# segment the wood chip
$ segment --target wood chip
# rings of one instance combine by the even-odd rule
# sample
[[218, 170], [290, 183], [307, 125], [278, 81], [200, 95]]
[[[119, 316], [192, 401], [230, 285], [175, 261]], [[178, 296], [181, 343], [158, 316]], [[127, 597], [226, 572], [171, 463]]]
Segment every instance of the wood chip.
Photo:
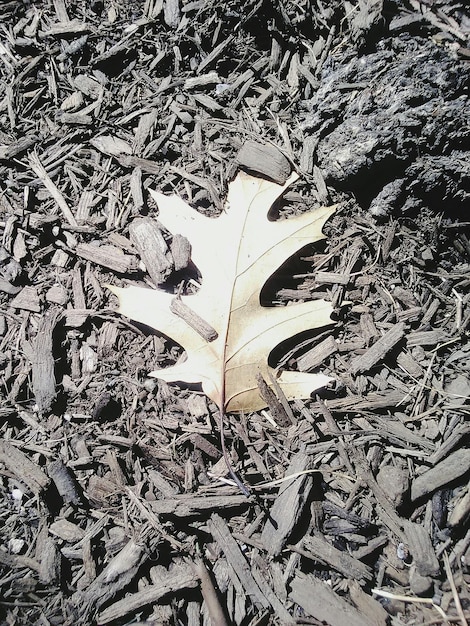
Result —
[[372, 572], [371, 568], [351, 556], [348, 552], [339, 550], [329, 543], [319, 534], [314, 534], [304, 538], [301, 549], [290, 545], [291, 550], [297, 551], [305, 557], [331, 567], [349, 578], [357, 580], [362, 584], [364, 584], [372, 579]]
[[317, 367], [338, 350], [338, 345], [333, 336], [330, 335], [325, 339], [307, 352], [303, 356], [298, 358], [297, 363], [300, 371], [308, 371]]
[[181, 517], [202, 516], [210, 514], [212, 511], [245, 508], [249, 503], [246, 496], [238, 495], [232, 496], [181, 496], [177, 499], [168, 499], [149, 502], [153, 512], [159, 515], [173, 515], [177, 517]]
[[73, 476], [72, 472], [60, 459], [48, 464], [47, 469], [49, 477], [51, 478], [55, 485], [59, 494], [65, 503], [77, 505], [81, 503], [81, 497], [79, 492], [77, 483]]
[[80, 607], [80, 619], [91, 615], [94, 611], [95, 607], [99, 609], [103, 604], [115, 596], [117, 592], [125, 588], [131, 582], [138, 571], [141, 565], [148, 557], [145, 553], [144, 546], [136, 544], [134, 540], [130, 540], [118, 554], [112, 558], [108, 564], [102, 571], [89, 585], [85, 590], [76, 592], [71, 599], [71, 609]]
[[470, 470], [470, 450], [467, 448], [462, 448], [450, 454], [439, 463], [414, 479], [411, 485], [411, 498], [413, 501], [418, 500], [440, 488], [460, 478], [463, 478]]
[[184, 303], [180, 297], [176, 297], [171, 300], [170, 309], [173, 313], [182, 319], [206, 341], [211, 342], [218, 338], [218, 332], [209, 324]]
[[237, 162], [241, 167], [266, 177], [281, 185], [284, 185], [290, 174], [292, 169], [289, 162], [279, 149], [269, 144], [264, 145], [251, 141], [246, 141], [237, 156]]
[[253, 577], [248, 563], [236, 541], [231, 534], [227, 525], [223, 519], [217, 514], [213, 514], [209, 522], [209, 529], [212, 535], [225, 556], [234, 576], [236, 577], [247, 595], [251, 597], [255, 605], [266, 608], [270, 605]]
[[129, 228], [130, 238], [142, 259], [149, 274], [155, 284], [158, 285], [162, 283], [169, 274], [172, 266], [167, 243], [162, 235], [162, 231], [158, 223], [154, 220], [150, 218], [137, 218], [131, 224]]
[[361, 613], [345, 600], [331, 589], [326, 582], [319, 580], [311, 575], [304, 574], [299, 572], [295, 576], [291, 584], [291, 591], [288, 597], [301, 607], [307, 616], [316, 620], [329, 624], [329, 626], [344, 626], [346, 623], [349, 626], [372, 626], [373, 622], [365, 615]]
[[[35, 313], [39, 313], [41, 311], [41, 307], [39, 297], [38, 290], [34, 287], [27, 286], [22, 289], [16, 296], [12, 301], [11, 305], [15, 308], [30, 311]], [[11, 285], [11, 288], [3, 289], [3, 291], [10, 293], [17, 289]]]
[[198, 580], [191, 565], [180, 566], [174, 567], [166, 573], [165, 579], [156, 584], [154, 583], [133, 594], [129, 594], [123, 599], [116, 602], [105, 609], [97, 616], [97, 624], [102, 625], [121, 619], [128, 615], [136, 612], [150, 604], [158, 603], [162, 598], [180, 591], [195, 588], [198, 584]]
[[396, 346], [401, 340], [405, 333], [405, 322], [401, 322], [396, 324], [391, 328], [376, 342], [363, 354], [355, 358], [351, 363], [350, 369], [353, 374], [367, 371], [380, 362], [390, 350]]
[[6, 441], [0, 441], [0, 460], [8, 469], [11, 473], [23, 483], [36, 495], [40, 495], [49, 485], [50, 481], [49, 477], [45, 474], [39, 466], [28, 458], [23, 452]]
[[32, 385], [39, 411], [42, 413], [50, 411], [57, 394], [55, 374], [55, 359], [53, 349], [53, 334], [60, 313], [54, 312], [52, 314], [42, 317], [40, 321], [36, 337], [31, 342], [24, 342], [24, 348], [32, 367]]
[[88, 243], [80, 243], [75, 250], [76, 255], [84, 259], [110, 269], [118, 273], [124, 274], [130, 272], [135, 271], [136, 267], [135, 258], [129, 255], [124, 254], [119, 248], [109, 245], [96, 246]]
[[[313, 479], [308, 473], [286, 481], [280, 486], [278, 494], [270, 510], [270, 514], [261, 535], [261, 540], [270, 554], [278, 556], [299, 519], [303, 511], [313, 484]], [[292, 459], [286, 472], [286, 477], [304, 471], [309, 468], [309, 457], [303, 452], [298, 452]]]

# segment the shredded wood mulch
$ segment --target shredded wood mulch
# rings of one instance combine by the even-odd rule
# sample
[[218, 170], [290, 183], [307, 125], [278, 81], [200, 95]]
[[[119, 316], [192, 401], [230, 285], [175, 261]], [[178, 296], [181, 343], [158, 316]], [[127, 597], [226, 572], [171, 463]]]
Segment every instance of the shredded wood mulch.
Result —
[[[0, 6], [0, 619], [2, 625], [183, 624], [318, 624], [363, 626], [466, 623], [470, 615], [469, 369], [470, 281], [468, 76], [470, 21], [465, 2], [438, 0], [285, 1], [155, 0], [4, 0]], [[268, 409], [251, 415], [227, 415], [223, 434], [231, 463], [249, 493], [248, 498], [233, 484], [223, 457], [216, 409], [197, 389], [183, 389], [149, 377], [147, 373], [181, 358], [181, 349], [150, 330], [121, 319], [106, 284], [162, 285], [175, 292], [197, 278], [185, 239], [160, 230], [149, 188], [177, 194], [206, 215], [218, 215], [237, 167], [281, 182], [296, 168], [301, 178], [274, 209], [283, 218], [327, 204], [339, 203], [339, 210], [326, 226], [327, 242], [306, 249], [278, 272], [262, 291], [266, 306], [324, 297], [333, 303], [337, 316], [327, 331], [295, 337], [288, 345], [273, 346], [272, 360], [286, 367], [331, 375], [336, 383], [305, 402], [270, 396]]]

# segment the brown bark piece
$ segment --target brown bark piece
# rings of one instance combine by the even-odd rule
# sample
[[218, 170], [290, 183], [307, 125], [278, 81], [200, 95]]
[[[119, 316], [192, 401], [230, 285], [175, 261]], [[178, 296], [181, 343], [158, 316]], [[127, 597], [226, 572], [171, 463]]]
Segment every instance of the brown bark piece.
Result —
[[388, 623], [388, 613], [382, 606], [380, 602], [362, 590], [357, 581], [351, 581], [349, 584], [349, 589], [352, 600], [361, 614], [365, 616], [366, 620], [370, 620], [371, 626], [386, 626]]
[[252, 599], [255, 605], [266, 608], [270, 605], [253, 577], [246, 559], [224, 520], [218, 514], [213, 514], [209, 522], [209, 530], [220, 548], [223, 552], [234, 575], [242, 586], [245, 591]]
[[48, 536], [44, 541], [42, 546], [39, 576], [41, 582], [45, 584], [55, 584], [60, 581], [61, 575], [61, 555], [55, 541]]
[[149, 503], [153, 512], [159, 515], [173, 515], [179, 517], [203, 516], [214, 511], [221, 510], [225, 510], [242, 507], [244, 508], [251, 502], [243, 495], [236, 495], [232, 496], [182, 496], [177, 499], [169, 499], [154, 501]]
[[58, 320], [58, 313], [54, 313], [50, 315], [42, 317], [40, 320], [37, 334], [31, 344], [25, 342], [24, 347], [32, 366], [32, 385], [39, 411], [42, 413], [50, 410], [56, 397], [55, 361], [53, 351], [53, 335], [56, 324]]
[[170, 245], [170, 249], [174, 264], [175, 271], [179, 271], [187, 267], [190, 261], [191, 255], [191, 246], [187, 238], [182, 236], [178, 234], [174, 234]]
[[77, 246], [76, 251], [77, 256], [96, 264], [110, 269], [118, 273], [124, 274], [135, 270], [136, 265], [134, 257], [123, 253], [119, 248], [111, 245], [106, 245], [96, 246], [86, 243], [82, 243]]
[[22, 482], [37, 496], [46, 489], [50, 482], [49, 478], [40, 468], [37, 464], [32, 461], [21, 451], [6, 441], [0, 441], [0, 461], [5, 464], [9, 471]]
[[369, 370], [383, 359], [388, 352], [403, 338], [405, 331], [405, 324], [402, 322], [396, 324], [391, 328], [363, 354], [355, 358], [352, 362], [350, 368], [352, 373], [355, 374]]
[[300, 371], [307, 371], [319, 366], [321, 363], [338, 350], [338, 345], [333, 336], [330, 335], [298, 359], [298, 367]]
[[101, 626], [122, 618], [150, 604], [158, 603], [160, 599], [167, 595], [175, 593], [184, 589], [195, 588], [198, 584], [198, 579], [190, 565], [180, 565], [167, 572], [165, 578], [144, 588], [136, 593], [129, 595], [108, 607], [99, 614], [97, 618], [97, 624]]
[[205, 340], [209, 342], [214, 341], [218, 336], [217, 331], [209, 324], [198, 315], [178, 297], [172, 299], [170, 306], [170, 310], [176, 315], [182, 319]]
[[406, 537], [409, 551], [418, 572], [422, 576], [438, 576], [440, 569], [439, 562], [435, 554], [431, 539], [427, 530], [423, 526], [402, 518], [402, 524]]
[[127, 586], [132, 580], [136, 574], [142, 562], [148, 558], [143, 545], [138, 545], [134, 540], [130, 540], [126, 545], [109, 563], [88, 587], [83, 591], [79, 591], [74, 594], [71, 599], [71, 607], [76, 607], [80, 613], [80, 618], [84, 620], [91, 614], [95, 607], [98, 608], [113, 597], [119, 591]]
[[435, 466], [414, 479], [411, 485], [411, 498], [413, 501], [418, 500], [423, 497], [463, 476], [470, 471], [470, 450], [467, 448], [462, 448], [450, 454]]
[[48, 531], [61, 539], [70, 543], [75, 543], [81, 541], [85, 536], [85, 531], [75, 524], [66, 519], [58, 519], [51, 524]]
[[59, 494], [67, 504], [79, 504], [81, 500], [77, 485], [70, 469], [66, 467], [60, 459], [49, 464], [47, 468], [48, 473], [55, 485]]
[[129, 227], [130, 239], [139, 253], [146, 268], [148, 273], [156, 285], [161, 284], [169, 274], [172, 266], [170, 258], [167, 244], [162, 234], [161, 229], [156, 221], [148, 217], [135, 219]]
[[[313, 484], [312, 476], [302, 475], [285, 482], [280, 486], [278, 494], [270, 510], [270, 514], [261, 535], [261, 540], [270, 554], [276, 555], [280, 553], [297, 522], [302, 512]], [[303, 452], [298, 452], [292, 459], [286, 472], [286, 477], [308, 469], [309, 465], [309, 457]]]
[[285, 184], [291, 172], [291, 165], [285, 156], [274, 146], [267, 144], [264, 145], [253, 141], [247, 141], [240, 150], [237, 156], [237, 163], [242, 167], [266, 177], [281, 185]]
[[332, 626], [371, 626], [375, 623], [370, 620], [367, 616], [361, 613], [345, 600], [335, 593], [325, 582], [319, 580], [312, 576], [301, 573], [297, 573], [291, 584], [291, 592], [288, 597], [297, 604], [301, 606], [307, 616], [328, 624]]
[[[37, 289], [30, 286], [26, 286], [21, 290], [11, 302], [11, 306], [18, 309], [30, 311], [35, 313], [39, 313], [41, 309], [39, 297]], [[2, 290], [8, 293], [11, 293], [17, 289], [12, 285], [11, 288], [7, 287]], [[9, 286], [9, 283], [6, 284]]]
[[372, 579], [373, 572], [370, 567], [353, 557], [347, 552], [339, 550], [329, 543], [319, 534], [315, 534], [304, 538], [303, 547], [297, 551], [311, 560], [319, 562], [338, 571], [347, 577], [357, 580], [362, 584], [364, 584]]

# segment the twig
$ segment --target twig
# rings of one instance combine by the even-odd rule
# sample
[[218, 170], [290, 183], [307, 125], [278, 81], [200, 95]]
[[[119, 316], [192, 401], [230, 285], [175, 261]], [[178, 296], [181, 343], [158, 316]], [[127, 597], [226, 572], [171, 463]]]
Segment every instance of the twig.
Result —
[[462, 626], [467, 626], [467, 621], [464, 614], [458, 593], [454, 580], [447, 552], [443, 551], [443, 558], [446, 574], [450, 585], [458, 616], [459, 616]]
[[228, 471], [231, 477], [241, 491], [246, 497], [250, 497], [250, 492], [246, 486], [242, 483], [235, 473], [232, 467], [230, 459], [227, 452], [225, 444], [224, 427], [224, 422], [225, 412], [223, 409], [219, 409], [219, 413], [220, 425], [219, 429], [220, 431], [220, 438], [223, 455], [226, 465]]
[[29, 163], [31, 168], [41, 181], [52, 196], [61, 210], [68, 223], [72, 226], [79, 226], [65, 199], [57, 187], [48, 175], [38, 156], [34, 151], [29, 156]]
[[211, 626], [228, 626], [224, 613], [211, 578], [202, 559], [199, 558], [194, 561], [194, 569], [201, 582], [201, 592], [207, 607], [209, 615]]
[[447, 624], [449, 621], [446, 614], [441, 607], [434, 603], [432, 599], [428, 598], [413, 597], [396, 594], [391, 593], [383, 590], [376, 589], [372, 589], [372, 593], [380, 596], [385, 598], [392, 599], [404, 602], [418, 603], [425, 604], [429, 604], [438, 611], [442, 618]]

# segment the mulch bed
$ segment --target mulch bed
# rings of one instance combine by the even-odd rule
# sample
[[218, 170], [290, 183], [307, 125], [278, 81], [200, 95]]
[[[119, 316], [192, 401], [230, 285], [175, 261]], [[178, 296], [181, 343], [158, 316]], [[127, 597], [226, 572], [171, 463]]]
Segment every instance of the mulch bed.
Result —
[[[466, 623], [470, 615], [469, 383], [470, 267], [468, 80], [470, 21], [464, 2], [376, 0], [317, 2], [129, 0], [6, 0], [0, 4], [0, 537], [0, 617], [2, 625], [175, 624], [320, 624], [360, 626]], [[216, 407], [200, 392], [148, 377], [149, 371], [175, 362], [182, 350], [153, 331], [121, 318], [106, 284], [155, 286], [159, 273], [146, 267], [131, 235], [134, 220], [159, 215], [148, 188], [179, 196], [204, 214], [217, 216], [238, 167], [269, 176], [270, 161], [252, 157], [255, 150], [297, 171], [301, 176], [276, 208], [284, 217], [338, 202], [338, 210], [326, 225], [327, 241], [305, 249], [267, 284], [262, 296], [270, 306], [324, 297], [337, 311], [332, 326], [273, 348], [272, 360], [295, 370], [326, 373], [337, 382], [308, 400], [290, 402], [281, 420], [276, 405], [250, 415], [227, 415], [223, 436], [231, 464], [251, 494], [247, 497], [232, 483], [222, 452]], [[174, 288], [188, 277], [169, 250], [165, 285]]]

